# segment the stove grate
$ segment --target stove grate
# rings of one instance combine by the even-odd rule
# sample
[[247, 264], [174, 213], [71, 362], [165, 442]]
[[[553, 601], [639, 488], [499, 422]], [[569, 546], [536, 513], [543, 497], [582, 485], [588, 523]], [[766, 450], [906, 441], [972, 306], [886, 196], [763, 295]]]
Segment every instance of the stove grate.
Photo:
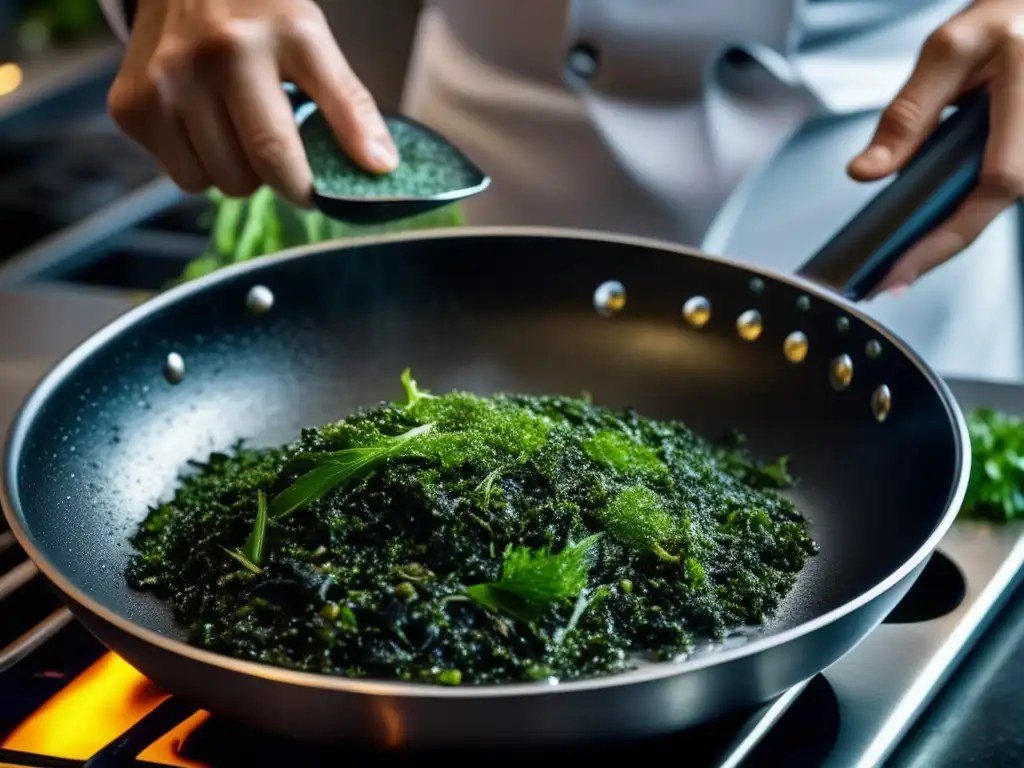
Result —
[[[55, 610], [0, 649], [0, 674], [12, 667], [52, 638], [72, 620], [72, 613], [64, 607]], [[16, 564], [6, 570], [0, 570], [0, 604], [33, 580], [39, 573], [37, 567], [27, 557], [17, 558]], [[8, 531], [0, 533], [0, 555], [21, 554], [12, 532]]]

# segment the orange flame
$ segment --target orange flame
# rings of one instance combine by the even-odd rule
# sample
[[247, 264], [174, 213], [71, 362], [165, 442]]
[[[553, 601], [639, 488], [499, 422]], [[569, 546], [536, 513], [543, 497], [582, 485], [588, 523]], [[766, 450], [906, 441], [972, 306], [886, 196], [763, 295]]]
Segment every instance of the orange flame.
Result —
[[[114, 653], [107, 653], [49, 700], [17, 728], [0, 746], [13, 750], [35, 753], [57, 758], [86, 760], [132, 727], [169, 697]], [[179, 755], [182, 744], [210, 715], [200, 711], [170, 731], [138, 755], [139, 759], [178, 768], [208, 768], [203, 764], [187, 760]]]

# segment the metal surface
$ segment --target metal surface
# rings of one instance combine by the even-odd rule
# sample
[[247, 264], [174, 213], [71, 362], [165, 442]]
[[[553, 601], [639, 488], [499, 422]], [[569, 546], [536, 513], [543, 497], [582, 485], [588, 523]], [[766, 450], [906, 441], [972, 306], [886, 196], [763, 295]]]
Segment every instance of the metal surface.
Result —
[[966, 597], [955, 611], [935, 619], [911, 624], [884, 624], [869, 635], [854, 653], [825, 672], [839, 700], [844, 727], [826, 766], [870, 768], [888, 756], [900, 739], [983, 630], [1018, 577], [1024, 558], [1024, 529], [1019, 525], [1001, 527], [988, 524], [957, 523], [944, 538], [939, 549], [961, 570], [967, 589]]
[[5, 574], [0, 575], [0, 601], [4, 600], [31, 580], [38, 574], [38, 568], [30, 561], [26, 560], [21, 562]]
[[820, 249], [814, 258], [800, 269], [800, 274], [855, 300], [862, 300], [884, 278], [895, 261], [923, 236], [940, 224], [963, 202], [976, 184], [989, 128], [987, 92], [977, 92], [966, 97], [954, 116], [944, 121], [919, 154], [901, 170], [889, 185], [875, 197]]
[[[843, 710], [844, 726], [829, 766], [871, 766], [889, 754], [905, 731], [976, 639], [1019, 580], [1024, 558], [1024, 524], [999, 525], [958, 521], [946, 535], [938, 549], [958, 568], [964, 579], [965, 597], [955, 610], [931, 620], [912, 624], [885, 624], [869, 636], [858, 650], [826, 672]], [[1020, 386], [981, 382], [951, 381], [950, 386], [963, 410], [985, 406], [1024, 416], [1024, 390]]]
[[10, 643], [0, 649], [0, 673], [12, 667], [53, 637], [73, 620], [73, 614], [66, 608], [61, 608], [54, 611], [45, 619], [32, 627]]
[[[852, 307], [811, 285], [646, 241], [543, 230], [467, 230], [355, 241], [346, 247], [320, 247], [245, 264], [161, 295], [109, 327], [64, 361], [32, 396], [12, 434], [6, 477], [6, 512], [20, 541], [92, 631], [163, 688], [264, 729], [317, 738], [361, 737], [402, 744], [509, 739], [522, 744], [656, 733], [684, 727], [776, 696], [839, 658], [876, 626], [909, 588], [955, 513], [964, 485], [963, 424], [944, 387], [910, 351]], [[406, 365], [439, 390], [589, 391], [602, 404], [634, 407], [655, 417], [682, 417], [706, 435], [739, 427], [759, 454], [789, 453], [803, 480], [794, 498], [810, 514], [823, 553], [809, 565], [775, 621], [744, 646], [596, 681], [455, 689], [305, 675], [220, 657], [185, 645], [165, 606], [129, 589], [123, 578], [128, 536], [149, 505], [170, 490], [184, 461], [248, 436], [259, 445], [290, 438], [302, 427], [379, 400]], [[604, 318], [591, 306], [594, 289], [611, 278], [623, 283], [629, 299], [613, 317]], [[851, 387], [838, 393], [828, 384], [828, 362], [843, 351], [858, 359]], [[709, 298], [711, 320], [699, 330], [686, 327], [681, 307], [693, 293]], [[254, 284], [268, 286], [276, 297], [271, 312], [253, 317], [244, 300]], [[190, 375], [173, 388], [161, 378], [162, 363], [171, 350], [183, 355]], [[882, 425], [871, 415], [871, 392], [883, 383], [893, 391], [893, 410]], [[783, 340], [796, 328], [807, 334], [810, 350], [796, 365], [783, 356]], [[762, 315], [763, 329], [754, 341], [737, 330], [736, 319], [753, 307]], [[872, 338], [885, 347], [877, 361], [862, 354]]]
[[[816, 764], [826, 768], [869, 768], [883, 763], [978, 640], [1021, 579], [1021, 569], [1024, 564], [1024, 523], [1000, 524], [959, 520], [945, 535], [932, 562], [906, 599], [914, 609], [905, 617], [900, 610], [868, 636], [859, 646], [823, 673], [835, 695], [839, 725], [834, 743]], [[1024, 416], [1024, 386], [954, 379], [948, 383], [963, 410], [985, 406]], [[796, 718], [793, 724], [781, 721], [785, 732], [799, 734], [806, 725], [806, 715], [796, 706], [790, 713]], [[755, 759], [753, 765], [766, 764]]]
[[718, 768], [735, 768], [742, 765], [770, 730], [789, 709], [806, 688], [808, 681], [803, 681], [795, 685], [752, 715], [742, 728], [737, 732], [735, 740], [729, 745], [715, 764]]
[[[766, 164], [737, 187], [705, 236], [700, 249], [785, 272], [798, 270], [806, 254], [820, 248], [848, 219], [851, 213], [868, 205], [871, 198], [885, 188], [888, 181], [857, 183], [845, 171], [847, 161], [868, 144], [880, 117], [874, 111], [818, 118], [795, 132]], [[970, 248], [898, 296], [882, 295], [865, 307], [869, 314], [898, 333], [942, 375], [968, 379], [982, 378], [1009, 381], [1024, 379], [1024, 306], [1021, 287], [1021, 206], [1014, 206], [995, 220]]]

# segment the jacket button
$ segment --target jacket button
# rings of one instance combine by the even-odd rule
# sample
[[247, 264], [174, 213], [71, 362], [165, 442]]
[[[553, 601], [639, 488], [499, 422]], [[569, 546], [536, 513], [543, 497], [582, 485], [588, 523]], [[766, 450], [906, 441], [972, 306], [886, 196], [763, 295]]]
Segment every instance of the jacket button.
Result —
[[576, 78], [588, 81], [596, 72], [599, 65], [599, 52], [594, 44], [584, 41], [578, 41], [569, 49], [566, 60], [566, 66], [569, 73]]

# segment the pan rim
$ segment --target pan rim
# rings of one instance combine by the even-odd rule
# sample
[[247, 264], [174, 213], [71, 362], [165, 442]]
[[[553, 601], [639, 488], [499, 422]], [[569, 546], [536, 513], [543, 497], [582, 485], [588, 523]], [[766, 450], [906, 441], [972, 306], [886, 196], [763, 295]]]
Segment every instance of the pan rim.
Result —
[[[234, 265], [172, 288], [124, 313], [83, 341], [54, 365], [23, 401], [8, 431], [0, 475], [0, 503], [14, 537], [45, 577], [79, 607], [139, 641], [196, 662], [282, 684], [330, 690], [340, 694], [400, 697], [418, 699], [484, 699], [555, 694], [570, 695], [592, 690], [657, 681], [719, 665], [731, 663], [783, 645], [820, 630], [857, 611], [891, 589], [931, 555], [956, 518], [965, 495], [970, 473], [969, 433], [961, 409], [943, 379], [898, 336], [859, 310], [847, 299], [808, 280], [655, 239], [593, 230], [553, 227], [506, 226], [500, 227], [478, 226], [372, 235], [299, 247]], [[755, 639], [735, 649], [721, 650], [684, 661], [654, 664], [621, 673], [550, 685], [542, 683], [518, 683], [457, 687], [379, 680], [363, 680], [291, 670], [223, 655], [154, 632], [109, 609], [83, 591], [42, 553], [27, 525], [17, 487], [18, 464], [25, 440], [37, 415], [55, 389], [100, 347], [146, 318], [190, 295], [249, 273], [258, 274], [274, 266], [325, 252], [370, 245], [424, 240], [483, 237], [520, 237], [615, 243], [673, 253], [745, 270], [749, 274], [785, 283], [839, 307], [873, 329], [914, 364], [939, 396], [953, 427], [958, 476], [948, 496], [945, 511], [930, 535], [900, 567], [869, 589], [840, 606], [789, 629]]]

